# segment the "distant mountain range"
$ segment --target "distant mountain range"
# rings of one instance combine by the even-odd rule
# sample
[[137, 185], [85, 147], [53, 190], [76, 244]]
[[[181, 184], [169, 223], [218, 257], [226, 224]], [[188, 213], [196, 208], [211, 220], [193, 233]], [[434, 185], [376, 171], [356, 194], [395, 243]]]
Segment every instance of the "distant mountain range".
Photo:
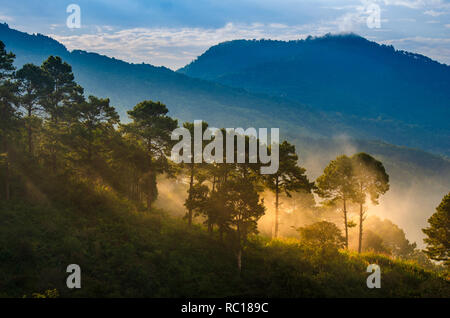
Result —
[[[149, 99], [163, 102], [168, 106], [171, 115], [183, 121], [202, 119], [215, 126], [226, 127], [280, 127], [282, 137], [294, 141], [300, 146], [318, 151], [322, 143], [326, 149], [334, 148], [338, 151], [340, 142], [336, 142], [335, 136], [353, 139], [359, 150], [392, 155], [392, 147], [405, 161], [421, 158], [421, 169], [430, 168], [430, 172], [442, 174], [443, 169], [450, 172], [450, 161], [418, 150], [390, 146], [389, 143], [431, 150], [446, 155], [450, 155], [450, 143], [448, 117], [450, 94], [448, 82], [449, 67], [422, 56], [396, 51], [391, 47], [381, 46], [355, 35], [309, 38], [303, 41], [248, 41], [240, 40], [222, 43], [209, 49], [195, 61], [177, 72], [164, 67], [157, 67], [146, 64], [133, 64], [94, 53], [77, 50], [70, 52], [62, 44], [51, 38], [40, 34], [32, 35], [12, 29], [6, 24], [0, 24], [0, 40], [5, 43], [7, 49], [15, 53], [17, 66], [30, 62], [40, 65], [50, 54], [60, 56], [72, 66], [76, 79], [85, 89], [86, 93], [110, 98], [121, 114], [123, 120], [127, 120], [126, 111], [142, 100]], [[431, 77], [427, 82], [419, 78], [414, 81], [423, 83], [423, 87], [409, 92], [412, 97], [419, 89], [430, 92], [436, 90], [436, 104], [423, 105], [415, 103], [408, 97], [409, 104], [399, 101], [394, 110], [380, 104], [380, 114], [374, 107], [364, 115], [353, 102], [345, 102], [343, 95], [347, 96], [349, 101], [364, 100], [362, 81], [368, 81], [385, 76], [385, 82], [391, 81], [390, 93], [405, 94], [400, 83], [394, 84], [386, 70], [399, 72], [409, 66], [408, 74], [428, 73], [442, 79], [440, 83]], [[294, 95], [295, 89], [302, 80], [310, 89], [311, 104], [300, 103], [301, 94]], [[260, 69], [268, 69], [279, 64], [279, 69], [258, 73], [258, 78], [243, 80], [239, 76], [249, 76]], [[330, 86], [339, 84], [338, 77], [347, 83], [348, 88], [341, 87], [340, 94], [332, 94]], [[242, 87], [232, 87], [218, 82], [230, 81], [233, 77], [240, 80]], [[291, 68], [286, 65], [290, 60], [298, 61], [309, 59], [301, 63], [307, 71], [302, 71], [296, 63]], [[326, 99], [340, 101], [342, 106], [327, 106], [321, 102]], [[267, 92], [248, 92], [257, 89], [255, 83], [264, 83], [267, 87]], [[410, 116], [414, 111], [420, 112], [424, 109], [435, 116]], [[286, 97], [275, 96], [277, 90], [284, 90]], [[383, 61], [398, 60], [398, 63], [384, 62], [390, 66], [380, 67]], [[424, 121], [435, 121], [434, 126], [427, 125]], [[377, 90], [372, 95], [383, 95], [382, 91]], [[359, 74], [355, 80], [348, 74]], [[447, 94], [449, 98], [437, 98]], [[366, 103], [370, 104], [372, 99], [367, 98]], [[364, 69], [369, 70], [364, 78]], [[290, 76], [280, 76], [290, 72]], [[361, 89], [352, 89], [352, 85]], [[403, 108], [403, 112], [396, 111]]]
[[44, 35], [32, 35], [9, 28], [7, 24], [0, 24], [0, 38], [17, 56], [16, 65], [28, 62], [39, 64], [50, 55], [58, 55], [72, 65], [77, 81], [90, 93], [102, 96], [108, 96], [126, 118], [125, 112], [143, 99], [159, 100], [167, 104], [173, 116], [186, 120], [201, 119], [225, 126], [279, 126], [287, 137], [331, 137], [344, 134], [357, 139], [383, 140], [390, 143], [418, 148], [450, 156], [450, 131], [448, 121], [450, 117], [450, 67], [440, 64], [422, 56], [395, 50], [391, 47], [382, 46], [355, 35], [337, 36], [327, 36], [297, 41], [248, 41], [240, 40], [222, 43], [211, 48], [196, 60], [176, 73], [166, 68], [143, 64], [132, 64], [97, 54], [78, 50], [70, 52], [60, 43]]
[[[306, 166], [311, 177], [317, 176], [329, 160], [341, 153], [367, 151], [383, 161], [391, 178], [393, 187], [386, 199], [395, 202], [398, 196], [410, 201], [408, 223], [395, 219], [395, 214], [391, 219], [413, 234], [413, 240], [421, 236], [420, 227], [425, 225], [426, 214], [430, 215], [450, 186], [450, 160], [444, 156], [450, 156], [449, 108], [450, 94], [449, 67], [422, 56], [395, 50], [391, 47], [382, 46], [354, 35], [312, 38], [302, 41], [235, 41], [223, 43], [211, 48], [195, 61], [177, 72], [166, 68], [143, 64], [133, 64], [112, 58], [79, 50], [69, 51], [60, 43], [49, 37], [37, 34], [32, 35], [9, 28], [7, 24], [0, 24], [0, 40], [5, 43], [6, 49], [15, 53], [17, 66], [30, 62], [40, 65], [49, 55], [57, 55], [72, 65], [76, 81], [85, 88], [86, 93], [109, 98], [125, 120], [127, 111], [140, 101], [147, 99], [164, 102], [170, 110], [170, 115], [184, 121], [202, 119], [217, 127], [280, 127], [281, 139], [287, 139], [297, 145], [302, 165]], [[407, 190], [412, 184], [421, 184], [412, 191]]]
[[[391, 46], [380, 45], [353, 34], [346, 35], [330, 35], [298, 41], [246, 40], [238, 40], [222, 43], [212, 47], [194, 61], [177, 72], [191, 76], [235, 87], [243, 88], [251, 92], [265, 94], [311, 105], [315, 110], [335, 113], [344, 116], [344, 121], [350, 125], [351, 117], [355, 122], [353, 128], [357, 128], [359, 120], [363, 124], [360, 130], [366, 130], [383, 139], [396, 143], [414, 146], [449, 154], [450, 148], [450, 66], [436, 62], [422, 55], [396, 50]], [[386, 134], [381, 131], [387, 129]]]

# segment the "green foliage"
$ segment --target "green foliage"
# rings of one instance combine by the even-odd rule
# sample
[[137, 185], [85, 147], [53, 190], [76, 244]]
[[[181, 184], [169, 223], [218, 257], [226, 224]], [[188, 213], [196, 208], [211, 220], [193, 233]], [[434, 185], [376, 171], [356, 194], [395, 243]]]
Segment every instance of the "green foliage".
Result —
[[357, 203], [364, 204], [366, 200], [366, 196], [370, 197], [372, 203], [377, 204], [380, 195], [386, 193], [389, 189], [389, 177], [382, 163], [366, 153], [359, 153], [352, 156], [351, 158], [353, 162], [353, 172], [356, 184], [357, 198]]
[[334, 160], [330, 162], [324, 170], [323, 175], [322, 175], [316, 179], [317, 193], [320, 197], [334, 201], [340, 200], [344, 201], [353, 199], [355, 196], [355, 190], [356, 186], [353, 174], [353, 165], [351, 159], [344, 155], [340, 155]]
[[133, 122], [122, 126], [124, 132], [134, 138], [138, 144], [147, 155], [147, 169], [144, 176], [144, 184], [147, 201], [147, 208], [150, 212], [152, 203], [156, 200], [157, 194], [156, 178], [158, 174], [168, 171], [169, 167], [166, 157], [169, 151], [169, 146], [172, 144], [170, 136], [172, 131], [178, 126], [177, 120], [173, 119], [166, 115], [168, 111], [167, 107], [163, 104], [159, 102], [155, 102], [147, 100], [139, 103], [128, 113]]
[[[61, 297], [216, 297], [239, 296], [296, 297], [448, 297], [450, 293], [449, 284], [444, 278], [413, 263], [396, 260], [375, 254], [326, 253], [293, 239], [270, 241], [262, 236], [250, 236], [242, 262], [241, 278], [237, 275], [235, 254], [229, 249], [227, 241], [221, 243], [219, 237], [208, 235], [206, 231], [198, 226], [188, 227], [183, 221], [171, 218], [157, 211], [150, 213], [136, 213], [131, 205], [107, 191], [99, 189], [96, 195], [88, 190], [80, 200], [89, 199], [85, 204], [92, 208], [68, 207], [66, 203], [60, 207], [14, 202], [0, 204], [0, 260], [0, 295], [4, 297], [21, 297], [35, 292], [56, 289]], [[82, 289], [70, 290], [65, 286], [66, 266], [73, 263], [79, 264], [82, 269]], [[366, 268], [369, 263], [378, 263], [382, 270], [382, 288], [378, 290], [368, 289], [365, 284], [367, 276]]]
[[341, 230], [333, 223], [326, 221], [320, 221], [304, 227], [301, 227], [298, 229], [302, 243], [305, 244], [310, 245], [316, 248], [325, 249], [337, 249], [345, 247], [345, 239], [342, 235]]
[[348, 248], [348, 230], [349, 224], [347, 206], [351, 200], [355, 200], [357, 196], [356, 191], [357, 187], [353, 172], [353, 163], [351, 159], [345, 155], [341, 155], [329, 163], [324, 170], [323, 174], [316, 179], [316, 192], [320, 197], [326, 199], [325, 204], [335, 204], [340, 201], [342, 204], [342, 211], [344, 215], [345, 243], [346, 248]]
[[284, 193], [286, 196], [291, 197], [291, 191], [310, 193], [313, 188], [313, 183], [310, 183], [306, 175], [305, 174], [306, 170], [298, 165], [298, 156], [295, 151], [295, 146], [284, 140], [279, 146], [279, 170], [275, 173], [266, 175], [265, 185], [275, 193], [276, 200], [275, 205], [276, 212], [274, 237], [278, 237], [279, 209], [279, 199], [280, 193]]
[[51, 90], [46, 94], [45, 99], [42, 100], [42, 104], [46, 111], [51, 117], [53, 122], [58, 122], [59, 119], [64, 116], [64, 111], [74, 103], [81, 102], [83, 99], [83, 89], [74, 81], [74, 77], [71, 66], [65, 62], [64, 63], [60, 57], [51, 56], [43, 62], [41, 67], [51, 82]]
[[355, 190], [355, 202], [358, 203], [360, 208], [359, 213], [359, 237], [358, 252], [361, 252], [362, 248], [363, 234], [363, 223], [367, 215], [367, 211], [365, 211], [364, 205], [366, 201], [366, 197], [370, 197], [373, 204], [378, 204], [378, 198], [389, 190], [389, 177], [382, 163], [366, 153], [359, 153], [352, 156], [354, 181], [356, 185]]
[[[173, 219], [151, 206], [157, 195], [156, 175], [166, 172], [171, 175], [175, 170], [185, 175], [187, 171], [168, 162], [167, 157], [171, 145], [170, 134], [179, 123], [167, 115], [169, 111], [164, 104], [147, 100], [139, 103], [129, 113], [132, 122], [120, 126], [118, 115], [109, 100], [90, 96], [86, 100], [81, 87], [75, 82], [71, 66], [58, 57], [51, 56], [39, 67], [28, 64], [13, 77], [13, 55], [6, 52], [0, 41], [0, 97], [1, 125], [0, 179], [5, 192], [0, 198], [0, 296], [63, 297], [217, 297], [250, 295], [261, 296], [384, 296], [449, 295], [448, 283], [434, 273], [377, 255], [370, 256], [387, 268], [389, 289], [387, 294], [383, 291], [370, 291], [364, 286], [368, 256], [355, 256], [338, 250], [342, 245], [343, 239], [338, 228], [330, 222], [319, 222], [300, 230], [303, 240], [270, 240], [257, 234], [257, 222], [266, 211], [260, 194], [267, 185], [278, 194], [283, 193], [289, 198], [294, 191], [306, 195], [309, 208], [313, 206], [312, 185], [305, 176], [305, 169], [298, 166], [295, 147], [285, 141], [280, 146], [280, 169], [277, 175], [262, 179], [256, 172], [259, 165], [243, 163], [189, 167], [190, 189], [185, 206], [197, 215], [205, 216], [208, 232], [200, 225], [187, 226], [181, 219]], [[344, 200], [358, 198], [353, 193], [355, 176], [347, 173], [347, 156], [331, 162], [318, 182], [319, 192], [325, 199]], [[65, 287], [66, 266], [75, 263], [82, 267], [83, 289], [70, 290]], [[28, 111], [24, 119], [18, 106]], [[246, 137], [246, 153], [250, 141]]]
[[443, 261], [446, 265], [450, 265], [449, 257], [450, 251], [450, 192], [442, 198], [442, 201], [436, 209], [436, 212], [428, 219], [429, 227], [422, 231], [428, 236], [423, 240], [427, 244], [427, 248], [424, 252], [431, 258], [438, 261]]
[[13, 77], [13, 72], [15, 68], [13, 64], [15, 56], [14, 54], [5, 50], [5, 45], [0, 40], [0, 135], [3, 139], [6, 137], [13, 124], [13, 121], [16, 115], [16, 107], [15, 103], [17, 100], [15, 94], [17, 90], [17, 86], [11, 81]]
[[376, 253], [391, 254], [391, 250], [386, 246], [381, 236], [370, 230], [367, 230], [364, 235], [364, 239], [362, 249], [364, 251], [372, 251]]
[[365, 226], [368, 231], [364, 233], [364, 237], [363, 242], [367, 239], [366, 236], [370, 231], [372, 235], [376, 235], [382, 239], [383, 249], [382, 247], [383, 252], [387, 253], [391, 253], [393, 256], [408, 259], [414, 256], [417, 251], [416, 249], [417, 245], [416, 243], [412, 243], [407, 240], [405, 232], [394, 223], [387, 219], [382, 220], [378, 217], [374, 216], [370, 216], [366, 221]]

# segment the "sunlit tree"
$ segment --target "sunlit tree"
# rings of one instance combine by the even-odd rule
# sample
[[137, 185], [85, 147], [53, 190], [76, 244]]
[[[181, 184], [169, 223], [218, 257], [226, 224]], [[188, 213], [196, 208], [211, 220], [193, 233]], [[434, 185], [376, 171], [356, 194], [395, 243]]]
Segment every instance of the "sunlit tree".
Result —
[[354, 180], [356, 183], [355, 191], [356, 191], [356, 201], [359, 206], [359, 238], [358, 251], [360, 254], [362, 249], [363, 229], [363, 222], [366, 217], [367, 212], [364, 207], [368, 196], [373, 204], [378, 204], [378, 198], [389, 190], [389, 177], [382, 163], [366, 153], [359, 153], [352, 156]]
[[317, 188], [316, 193], [322, 198], [326, 199], [328, 203], [333, 203], [342, 202], [342, 210], [344, 219], [345, 239], [345, 247], [348, 248], [348, 229], [349, 225], [347, 205], [351, 201], [356, 199], [356, 184], [353, 172], [353, 163], [351, 159], [344, 155], [342, 155], [331, 161], [324, 170], [323, 174], [317, 178], [316, 183]]
[[303, 191], [310, 192], [313, 187], [313, 183], [310, 183], [305, 173], [306, 170], [298, 165], [298, 156], [295, 151], [295, 146], [284, 140], [279, 146], [279, 168], [277, 172], [266, 176], [266, 184], [269, 189], [275, 193], [275, 209], [274, 232], [274, 237], [277, 238], [279, 229], [279, 218], [280, 196], [281, 194], [285, 194], [286, 196], [291, 197], [291, 192], [298, 192]]
[[299, 232], [302, 243], [311, 246], [315, 248], [326, 249], [338, 249], [344, 247], [345, 243], [345, 239], [342, 235], [341, 230], [333, 223], [326, 221], [320, 221], [307, 226], [301, 227], [296, 230]]

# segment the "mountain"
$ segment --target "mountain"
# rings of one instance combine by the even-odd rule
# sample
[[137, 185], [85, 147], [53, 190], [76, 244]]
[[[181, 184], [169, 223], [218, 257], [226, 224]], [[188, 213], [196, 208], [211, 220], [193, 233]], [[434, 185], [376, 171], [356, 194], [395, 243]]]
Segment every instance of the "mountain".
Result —
[[334, 113], [338, 116], [344, 116], [343, 121], [361, 131], [365, 131], [390, 142], [431, 150], [450, 155], [450, 131], [448, 121], [450, 117], [450, 66], [438, 63], [422, 55], [396, 50], [391, 46], [380, 45], [353, 34], [345, 35], [328, 35], [321, 37], [309, 37], [304, 40], [293, 41], [251, 40], [238, 40], [222, 43], [212, 47], [194, 61], [177, 72], [191, 76], [235, 87], [243, 88], [251, 92], [266, 94], [308, 104], [316, 110]]
[[[249, 92], [242, 88], [234, 88], [208, 80], [195, 78], [160, 67], [144, 64], [132, 64], [97, 54], [78, 50], [70, 51], [52, 38], [38, 34], [32, 35], [9, 28], [7, 24], [0, 24], [0, 40], [4, 42], [8, 51], [16, 53], [16, 66], [31, 62], [39, 65], [50, 55], [57, 55], [72, 65], [76, 81], [84, 87], [87, 94], [93, 94], [100, 97], [108, 97], [126, 121], [126, 111], [142, 100], [149, 99], [166, 103], [171, 115], [183, 122], [201, 118], [216, 127], [280, 127], [281, 138], [295, 143], [301, 162], [312, 179], [316, 178], [330, 160], [343, 153], [352, 154], [358, 151], [364, 151], [370, 153], [383, 162], [391, 178], [391, 189], [382, 202], [394, 208], [379, 212], [405, 229], [409, 238], [421, 244], [421, 229], [450, 187], [450, 160], [440, 155], [433, 154], [417, 148], [448, 154], [450, 150], [449, 138], [433, 130], [428, 131], [419, 125], [408, 124], [399, 120], [377, 119], [318, 109], [314, 104], [307, 105], [289, 98]], [[443, 131], [448, 133], [448, 127], [444, 127]], [[224, 55], [223, 64], [228, 59]], [[237, 58], [236, 63], [243, 62]]]
[[[137, 103], [145, 99], [159, 100], [165, 103], [168, 107], [172, 116], [186, 120], [201, 119], [225, 126], [245, 125], [259, 127], [267, 127], [267, 122], [273, 119], [275, 114], [281, 110], [285, 115], [279, 117], [276, 122], [271, 122], [281, 127], [285, 127], [284, 121], [290, 120], [292, 114], [287, 113], [289, 109], [295, 109], [298, 115], [303, 117], [304, 125], [308, 127], [308, 133], [312, 135], [322, 135], [318, 129], [313, 130], [323, 118], [315, 113], [308, 107], [299, 103], [292, 107], [292, 102], [249, 93], [244, 90], [227, 87], [216, 83], [192, 78], [172, 71], [164, 67], [157, 67], [146, 64], [133, 64], [94, 53], [77, 50], [70, 52], [60, 43], [49, 37], [38, 34], [32, 35], [9, 28], [7, 24], [0, 24], [0, 40], [4, 42], [7, 49], [17, 54], [15, 64], [19, 67], [25, 63], [31, 62], [39, 65], [50, 55], [57, 55], [72, 66], [76, 79], [86, 90], [86, 94], [93, 94], [104, 97], [109, 97], [114, 105], [119, 109], [122, 119], [126, 119], [126, 111], [130, 109]], [[265, 119], [266, 126], [257, 126], [263, 124]]]

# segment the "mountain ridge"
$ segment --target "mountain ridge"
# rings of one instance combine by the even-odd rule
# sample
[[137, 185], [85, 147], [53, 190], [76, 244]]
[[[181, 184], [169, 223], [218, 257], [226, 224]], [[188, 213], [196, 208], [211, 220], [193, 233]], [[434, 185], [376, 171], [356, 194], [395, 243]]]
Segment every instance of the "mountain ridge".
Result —
[[[217, 127], [279, 127], [281, 139], [287, 139], [296, 145], [300, 158], [300, 165], [305, 166], [312, 177], [316, 177], [329, 161], [342, 153], [351, 154], [361, 151], [370, 153], [383, 162], [392, 179], [392, 191], [384, 199], [395, 201], [399, 195], [411, 201], [409, 220], [423, 221], [448, 191], [450, 176], [450, 161], [441, 150], [433, 153], [415, 140], [416, 136], [421, 136], [423, 143], [434, 139], [436, 135], [401, 122], [377, 121], [367, 118], [345, 116], [336, 112], [326, 112], [317, 110], [310, 105], [263, 94], [251, 93], [242, 88], [234, 88], [218, 83], [194, 78], [174, 72], [166, 68], [143, 64], [133, 64], [99, 54], [76, 50], [70, 52], [61, 44], [49, 37], [24, 33], [0, 24], [0, 40], [5, 42], [7, 50], [16, 54], [16, 66], [20, 67], [23, 63], [32, 62], [39, 65], [50, 55], [61, 55], [62, 59], [72, 65], [76, 81], [85, 88], [85, 93], [112, 99], [110, 104], [116, 106], [124, 120], [126, 116], [126, 111], [142, 100], [149, 99], [167, 104], [169, 115], [184, 121], [202, 119]], [[406, 229], [412, 239], [417, 241], [421, 233], [416, 223], [406, 224], [393, 216], [392, 220]], [[424, 184], [412, 194], [407, 189], [417, 184]], [[423, 203], [420, 196], [427, 192], [427, 202]], [[413, 144], [405, 142], [405, 136], [415, 142]]]
[[450, 115], [450, 66], [440, 63], [422, 55], [399, 50], [395, 50], [393, 46], [381, 45], [356, 35], [328, 35], [321, 37], [309, 37], [305, 40], [291, 41], [256, 40], [237, 40], [225, 42], [212, 47], [178, 72], [193, 77], [205, 79], [233, 87], [239, 87], [253, 93], [263, 92], [271, 96], [280, 97], [310, 105], [315, 109], [321, 111], [342, 113], [346, 116], [366, 117], [370, 120], [395, 121], [397, 125], [402, 124], [416, 126], [424, 131], [431, 131], [439, 135], [446, 146], [440, 148], [448, 154], [450, 134], [447, 119]]

